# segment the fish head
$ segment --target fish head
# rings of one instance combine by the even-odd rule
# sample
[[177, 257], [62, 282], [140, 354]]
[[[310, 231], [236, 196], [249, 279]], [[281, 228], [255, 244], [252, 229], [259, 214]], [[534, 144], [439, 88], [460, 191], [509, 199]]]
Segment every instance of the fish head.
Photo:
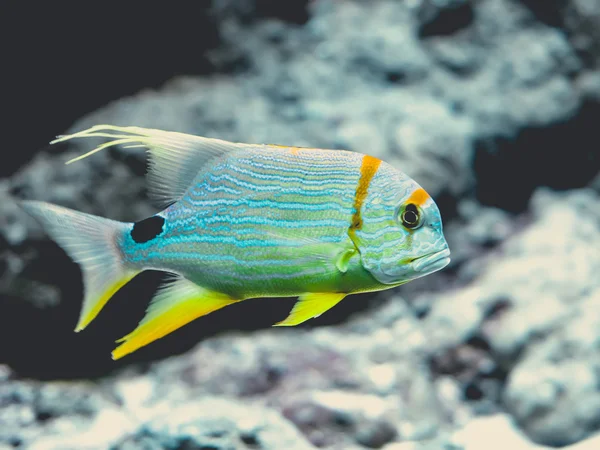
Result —
[[362, 209], [363, 215], [360, 228], [355, 230], [353, 240], [360, 253], [362, 266], [379, 282], [388, 285], [398, 285], [440, 270], [450, 263], [450, 251], [443, 232], [441, 215], [437, 205], [422, 187], [409, 177], [395, 170], [392, 173], [389, 169], [373, 179], [370, 189]]

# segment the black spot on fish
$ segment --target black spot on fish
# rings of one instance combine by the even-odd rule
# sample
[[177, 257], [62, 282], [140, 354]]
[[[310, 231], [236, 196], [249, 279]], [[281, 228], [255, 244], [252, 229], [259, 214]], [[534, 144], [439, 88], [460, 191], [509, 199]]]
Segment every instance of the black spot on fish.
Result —
[[153, 216], [135, 223], [131, 232], [131, 236], [136, 243], [144, 243], [149, 241], [160, 235], [163, 230], [165, 219], [160, 216]]

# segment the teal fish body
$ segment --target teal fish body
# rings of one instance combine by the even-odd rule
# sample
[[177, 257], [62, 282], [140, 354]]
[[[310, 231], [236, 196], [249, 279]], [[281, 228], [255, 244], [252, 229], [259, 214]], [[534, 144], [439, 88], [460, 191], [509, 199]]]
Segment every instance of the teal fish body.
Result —
[[[293, 153], [279, 148], [257, 148], [249, 147], [233, 152], [198, 175], [180, 200], [157, 215], [165, 220], [162, 232], [154, 238], [142, 244], [136, 242], [125, 232], [123, 246], [126, 257], [132, 264], [175, 272], [196, 283], [238, 298], [273, 296], [296, 296], [305, 292], [352, 291], [352, 274], [342, 274], [335, 265], [339, 254], [353, 250], [354, 246], [348, 234], [362, 155], [350, 152], [330, 151], [315, 161], [314, 150], [297, 149]], [[363, 270], [358, 254], [351, 261], [351, 272]]]
[[84, 304], [76, 331], [83, 330], [118, 289], [142, 270], [155, 269], [176, 274], [175, 281], [160, 290], [150, 305], [146, 316], [134, 331], [120, 340], [122, 344], [113, 353], [113, 358], [119, 358], [214, 310], [248, 298], [300, 296], [289, 317], [276, 325], [296, 325], [321, 314], [350, 294], [391, 288], [442, 268], [449, 263], [449, 252], [443, 233], [439, 210], [431, 198], [414, 180], [379, 159], [356, 152], [264, 145], [238, 144], [179, 133], [133, 127], [98, 126], [57, 140], [99, 136], [112, 139], [79, 159], [114, 144], [146, 146], [150, 154], [148, 181], [150, 194], [167, 207], [155, 215], [135, 223], [120, 223], [37, 202], [24, 202], [24, 208], [41, 222], [50, 234], [82, 268], [85, 287]]

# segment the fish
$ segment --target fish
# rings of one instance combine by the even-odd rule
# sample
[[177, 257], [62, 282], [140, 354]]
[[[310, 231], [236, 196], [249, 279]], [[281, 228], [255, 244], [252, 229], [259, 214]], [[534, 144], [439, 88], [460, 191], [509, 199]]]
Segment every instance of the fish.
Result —
[[121, 222], [34, 200], [21, 200], [21, 207], [38, 221], [46, 232], [81, 268], [84, 288], [83, 301], [75, 332], [84, 330], [117, 291], [141, 272], [149, 269], [167, 272], [172, 277], [159, 287], [137, 327], [118, 341], [111, 358], [117, 360], [201, 317], [249, 298], [299, 297], [287, 317], [273, 326], [295, 326], [321, 315], [352, 294], [387, 290], [445, 268], [450, 261], [450, 251], [444, 235], [440, 211], [432, 197], [412, 178], [378, 158], [360, 152], [263, 144], [245, 144], [177, 132], [132, 126], [99, 125], [57, 138], [51, 144], [77, 139], [105, 138], [106, 142], [66, 163], [73, 163], [112, 146], [144, 147], [148, 155], [147, 185], [149, 195], [160, 212], [135, 222]]

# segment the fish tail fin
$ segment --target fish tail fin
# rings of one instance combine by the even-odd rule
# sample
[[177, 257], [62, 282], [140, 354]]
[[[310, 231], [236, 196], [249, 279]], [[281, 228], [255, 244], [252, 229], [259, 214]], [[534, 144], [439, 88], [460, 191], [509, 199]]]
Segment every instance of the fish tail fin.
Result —
[[76, 333], [83, 330], [98, 314], [112, 296], [123, 286], [141, 271], [129, 266], [125, 261], [117, 240], [118, 235], [125, 232], [127, 224], [120, 222], [76, 211], [48, 203], [35, 201], [23, 201], [20, 206], [40, 223], [52, 239], [56, 241], [71, 258], [80, 265], [82, 271], [84, 288], [84, 299], [78, 322], [75, 329]]

